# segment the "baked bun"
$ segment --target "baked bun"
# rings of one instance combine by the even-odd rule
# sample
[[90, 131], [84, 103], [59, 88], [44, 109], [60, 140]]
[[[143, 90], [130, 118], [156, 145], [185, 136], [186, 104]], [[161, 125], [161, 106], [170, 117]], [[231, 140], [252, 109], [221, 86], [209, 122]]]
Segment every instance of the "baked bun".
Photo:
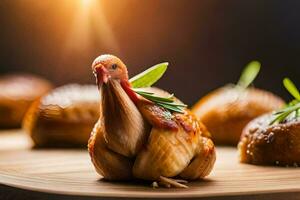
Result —
[[300, 166], [300, 119], [286, 120], [280, 123], [269, 125], [273, 118], [272, 114], [267, 114], [255, 119], [248, 124], [243, 131], [238, 147], [240, 156], [240, 162], [247, 163], [259, 165], [269, 165], [292, 166]]
[[237, 145], [238, 142], [243, 129], [248, 123], [250, 121], [256, 117], [282, 107], [284, 105], [284, 101], [279, 97], [267, 91], [251, 87], [244, 89], [234, 86], [226, 86], [213, 91], [205, 96], [196, 103], [192, 110], [206, 126], [211, 134], [214, 142], [220, 145]]
[[31, 106], [24, 119], [23, 126], [31, 137], [36, 147], [86, 147], [88, 139], [94, 125], [99, 117], [99, 95], [96, 86], [90, 85], [86, 85], [70, 84], [57, 88], [37, 101]]
[[33, 101], [49, 91], [53, 87], [48, 81], [44, 79], [34, 75], [24, 74], [12, 74], [10, 75], [6, 75], [0, 76], [0, 128], [16, 128], [21, 126], [22, 120], [27, 110]]

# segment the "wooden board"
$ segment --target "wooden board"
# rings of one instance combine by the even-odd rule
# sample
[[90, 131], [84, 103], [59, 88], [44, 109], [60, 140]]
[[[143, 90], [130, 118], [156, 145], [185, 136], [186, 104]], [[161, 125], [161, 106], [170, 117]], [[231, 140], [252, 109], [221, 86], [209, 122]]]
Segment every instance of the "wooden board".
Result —
[[31, 149], [30, 140], [23, 134], [19, 131], [11, 130], [0, 134], [0, 183], [4, 186], [23, 189], [32, 193], [36, 192], [40, 192], [48, 194], [54, 194], [78, 196], [100, 197], [153, 198], [173, 198], [171, 197], [186, 198], [217, 197], [225, 196], [238, 197], [245, 200], [244, 196], [255, 195], [268, 195], [272, 194], [281, 195], [288, 199], [300, 197], [300, 168], [268, 167], [256, 166], [238, 163], [237, 156], [237, 152], [235, 148], [221, 147], [217, 148], [217, 161], [214, 169], [211, 175], [202, 181], [188, 183], [189, 189], [163, 189], [165, 188], [154, 189], [150, 187], [150, 183], [139, 182], [123, 183], [104, 182], [94, 170], [87, 151], [83, 150], [60, 149], [36, 150]]

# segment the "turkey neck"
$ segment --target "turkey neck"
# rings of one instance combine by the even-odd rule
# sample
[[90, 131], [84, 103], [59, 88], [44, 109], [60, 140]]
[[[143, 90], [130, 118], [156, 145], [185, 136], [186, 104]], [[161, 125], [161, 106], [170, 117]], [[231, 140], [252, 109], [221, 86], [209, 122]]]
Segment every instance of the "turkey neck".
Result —
[[101, 103], [101, 110], [100, 119], [103, 124], [104, 132], [108, 148], [109, 148], [115, 152], [123, 155], [129, 157], [134, 157], [140, 149], [145, 141], [147, 137], [149, 130], [149, 126], [131, 99], [127, 94], [119, 81], [115, 80], [109, 80], [107, 84], [103, 85], [100, 89]]

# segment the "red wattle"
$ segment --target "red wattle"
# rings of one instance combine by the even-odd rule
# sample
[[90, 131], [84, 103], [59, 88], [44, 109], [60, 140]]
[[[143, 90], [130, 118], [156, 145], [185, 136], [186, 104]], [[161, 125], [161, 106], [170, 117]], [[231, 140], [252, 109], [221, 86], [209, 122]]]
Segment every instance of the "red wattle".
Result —
[[121, 85], [124, 90], [130, 98], [136, 105], [137, 103], [139, 100], [139, 99], [136, 93], [131, 89], [131, 85], [128, 80], [124, 81], [121, 81]]

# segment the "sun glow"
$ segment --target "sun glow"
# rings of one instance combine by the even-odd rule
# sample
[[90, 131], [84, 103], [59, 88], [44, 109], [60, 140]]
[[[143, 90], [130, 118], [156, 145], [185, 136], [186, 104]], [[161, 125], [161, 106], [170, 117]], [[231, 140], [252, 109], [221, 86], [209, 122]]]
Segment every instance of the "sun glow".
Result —
[[100, 0], [80, 0], [74, 12], [74, 17], [73, 22], [71, 25], [70, 32], [66, 44], [66, 51], [79, 51], [79, 52], [88, 50], [94, 44], [92, 43], [96, 41], [100, 42], [102, 46], [114, 52], [119, 51], [119, 48], [109, 23], [104, 13], [103, 7]]
[[88, 7], [92, 5], [93, 1], [96, 1], [94, 0], [81, 0], [81, 5], [83, 6], [87, 6]]

